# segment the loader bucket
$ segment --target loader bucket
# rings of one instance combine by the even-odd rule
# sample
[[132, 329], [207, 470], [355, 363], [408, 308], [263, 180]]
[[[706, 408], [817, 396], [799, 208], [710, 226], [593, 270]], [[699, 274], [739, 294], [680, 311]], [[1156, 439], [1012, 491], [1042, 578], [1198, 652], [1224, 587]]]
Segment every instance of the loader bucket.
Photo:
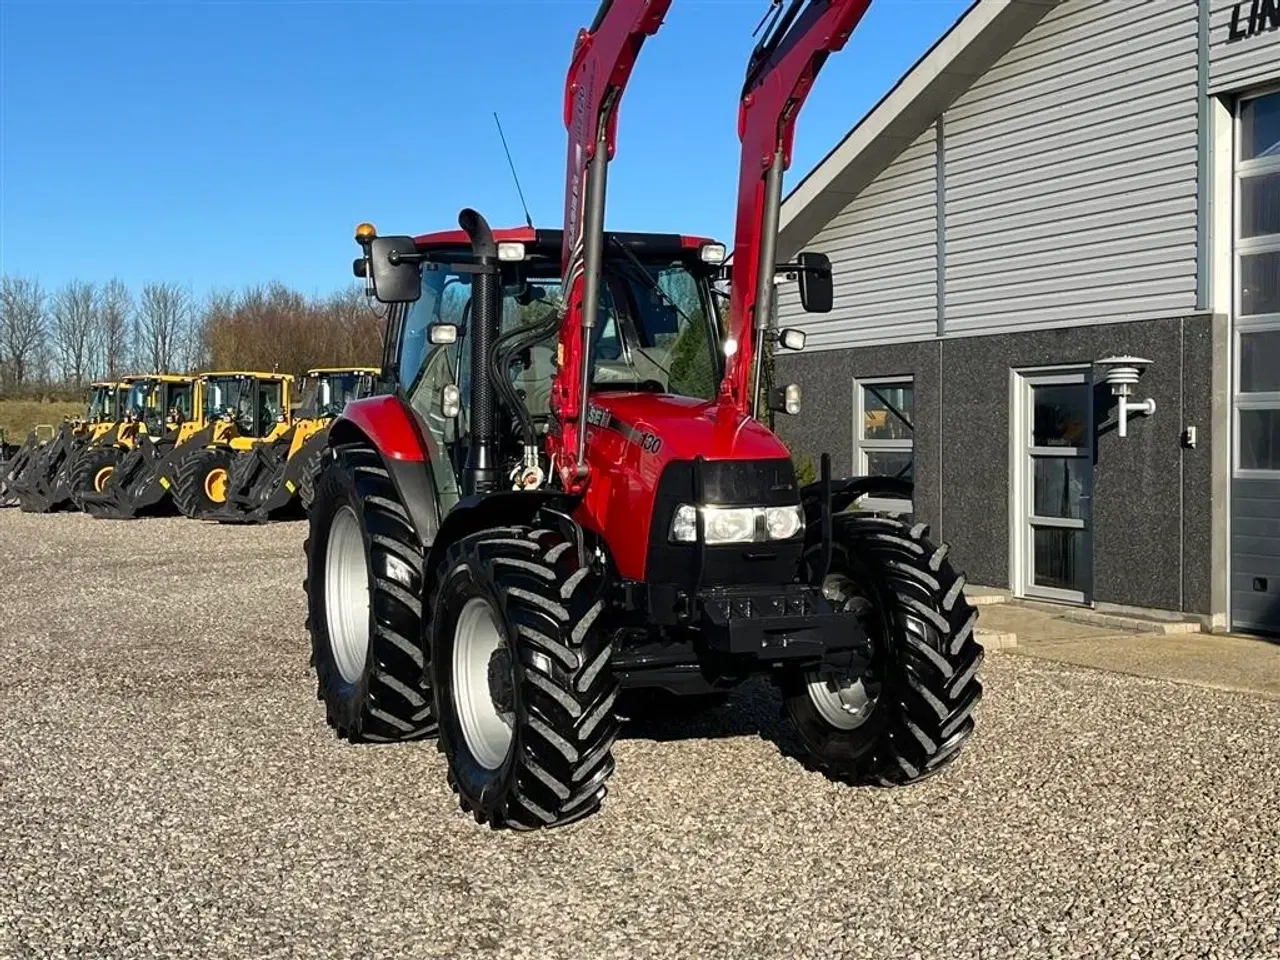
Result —
[[292, 437], [288, 433], [271, 445], [259, 445], [244, 454], [233, 463], [229, 481], [227, 501], [221, 508], [208, 514], [206, 518], [226, 523], [263, 523], [280, 520], [305, 518], [311, 482], [327, 443], [329, 423], [306, 439], [293, 455], [289, 456]]
[[76, 455], [88, 438], [76, 435], [74, 424], [66, 422], [50, 441], [33, 450], [31, 459], [19, 476], [14, 477], [11, 486], [11, 494], [17, 497], [20, 510], [31, 513], [46, 513], [75, 508], [71, 493], [71, 468]]
[[132, 519], [144, 516], [169, 516], [178, 513], [170, 495], [174, 465], [179, 457], [192, 450], [200, 448], [212, 433], [211, 428], [194, 435], [188, 443], [177, 445], [171, 437], [154, 438], [144, 435], [139, 438], [138, 445], [118, 462], [106, 486], [101, 492], [89, 492], [82, 495], [82, 510], [98, 519]]
[[21, 483], [25, 473], [31, 466], [40, 450], [41, 443], [35, 431], [32, 431], [25, 442], [0, 465], [0, 507], [10, 507], [20, 505], [16, 485]]
[[203, 514], [201, 518], [224, 523], [261, 523], [265, 518], [258, 515], [258, 508], [269, 497], [283, 470], [289, 444], [287, 436], [274, 444], [259, 444], [239, 454], [232, 462], [227, 481], [225, 499], [220, 506]]

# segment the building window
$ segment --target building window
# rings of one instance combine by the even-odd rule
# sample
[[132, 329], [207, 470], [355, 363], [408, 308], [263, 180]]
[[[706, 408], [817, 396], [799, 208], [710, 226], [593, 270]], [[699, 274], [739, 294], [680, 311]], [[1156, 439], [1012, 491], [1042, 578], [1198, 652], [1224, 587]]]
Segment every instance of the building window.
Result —
[[[854, 382], [855, 401], [854, 460], [853, 467], [855, 475], [888, 476], [914, 481], [913, 423], [914, 419], [913, 380], [909, 377], [858, 379]], [[867, 498], [861, 505], [866, 509], [898, 513], [911, 512], [911, 501]]]
[[1235, 179], [1236, 183], [1235, 264], [1235, 467], [1237, 474], [1280, 471], [1280, 90], [1241, 98], [1237, 106]]

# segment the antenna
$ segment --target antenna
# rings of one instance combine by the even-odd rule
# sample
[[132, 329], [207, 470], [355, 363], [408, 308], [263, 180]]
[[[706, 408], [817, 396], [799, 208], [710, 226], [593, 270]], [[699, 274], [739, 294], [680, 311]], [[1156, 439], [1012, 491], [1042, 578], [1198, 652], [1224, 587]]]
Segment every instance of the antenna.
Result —
[[521, 187], [502, 129], [496, 110], [494, 116], [503, 145], [518, 193], [525, 213], [526, 223], [531, 230], [535, 228], [526, 202]]

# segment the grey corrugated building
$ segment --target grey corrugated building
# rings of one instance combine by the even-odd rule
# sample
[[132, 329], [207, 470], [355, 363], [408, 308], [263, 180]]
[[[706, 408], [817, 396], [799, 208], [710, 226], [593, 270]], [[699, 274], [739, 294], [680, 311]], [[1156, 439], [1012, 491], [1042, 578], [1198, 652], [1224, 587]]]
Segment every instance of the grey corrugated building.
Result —
[[[835, 270], [836, 308], [826, 316], [801, 313], [793, 287], [780, 290], [780, 322], [809, 333], [805, 351], [778, 357], [779, 375], [803, 385], [805, 409], [778, 427], [800, 452], [831, 451], [836, 470], [912, 474], [917, 487], [910, 510], [948, 541], [971, 583], [1010, 588], [1015, 595], [1097, 606], [1157, 609], [1199, 615], [1213, 628], [1280, 634], [1280, 0], [979, 0], [789, 196], [783, 205], [781, 257], [809, 248], [829, 254]], [[1147, 361], [1127, 403], [1154, 399], [1154, 413], [1128, 413], [1125, 437], [1117, 426], [1118, 402], [1098, 361], [1126, 355]]]

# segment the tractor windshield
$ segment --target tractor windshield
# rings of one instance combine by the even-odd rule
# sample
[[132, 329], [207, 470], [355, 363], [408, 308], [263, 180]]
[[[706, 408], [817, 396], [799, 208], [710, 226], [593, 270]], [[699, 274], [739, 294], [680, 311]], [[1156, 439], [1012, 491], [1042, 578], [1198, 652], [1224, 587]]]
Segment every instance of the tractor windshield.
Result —
[[[601, 390], [646, 390], [712, 401], [722, 374], [719, 320], [707, 277], [680, 261], [639, 262], [620, 256], [607, 261], [593, 343], [593, 386]], [[470, 311], [471, 275], [425, 270], [422, 296], [410, 309], [404, 324], [400, 370], [406, 386], [413, 385], [431, 347], [427, 328], [434, 324], [457, 324], [459, 341], [447, 349], [461, 391], [467, 396], [470, 360], [467, 336]], [[562, 293], [558, 265], [521, 264], [520, 275], [509, 276], [503, 291], [503, 331], [536, 323], [559, 311]], [[510, 372], [518, 389], [524, 391], [531, 414], [546, 413], [557, 335], [554, 329], [519, 357]]]

